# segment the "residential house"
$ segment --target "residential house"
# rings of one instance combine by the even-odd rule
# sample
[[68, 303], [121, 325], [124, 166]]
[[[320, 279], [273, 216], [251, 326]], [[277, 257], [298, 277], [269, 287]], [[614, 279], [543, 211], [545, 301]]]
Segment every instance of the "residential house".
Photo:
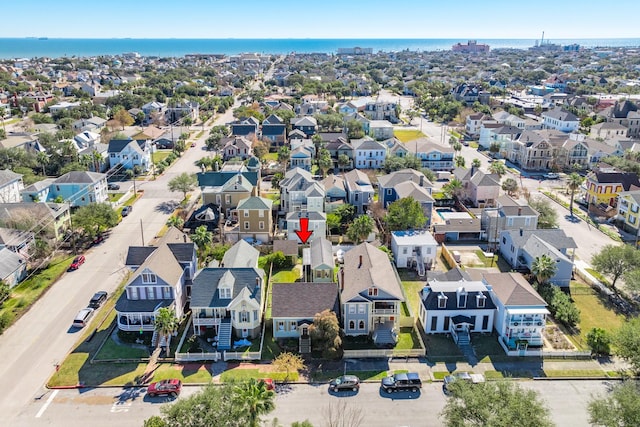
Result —
[[500, 184], [500, 177], [495, 174], [489, 174], [479, 169], [473, 167], [469, 169], [463, 168], [456, 168], [454, 171], [454, 176], [461, 181], [463, 189], [461, 196], [463, 200], [468, 201], [471, 206], [483, 208], [495, 206], [496, 201], [499, 196], [501, 187]]
[[[177, 318], [182, 319], [187, 298], [187, 282], [196, 266], [195, 245], [189, 244], [190, 249], [188, 250], [190, 258], [186, 267], [179, 260], [168, 244], [164, 243], [156, 248], [139, 266], [128, 281], [123, 292], [115, 306], [117, 325], [120, 330], [136, 332], [141, 331], [155, 331], [155, 319], [159, 312], [159, 309], [164, 307], [173, 309]], [[127, 259], [128, 263], [134, 258], [131, 249]], [[158, 337], [156, 331], [151, 344], [155, 344]]]
[[623, 172], [613, 167], [603, 164], [598, 167], [587, 174], [584, 185], [586, 189], [585, 200], [589, 205], [602, 205], [603, 209], [610, 211], [607, 207], [617, 208], [617, 197], [620, 192], [640, 189], [640, 181], [637, 175], [631, 172]]
[[312, 152], [305, 147], [299, 146], [290, 151], [289, 162], [289, 166], [292, 168], [298, 168], [306, 170], [311, 171], [313, 157]]
[[618, 193], [617, 214], [617, 221], [625, 231], [633, 234], [637, 237], [640, 233], [640, 189], [636, 189], [631, 191], [622, 191]]
[[491, 116], [480, 112], [481, 113], [476, 113], [470, 114], [466, 117], [465, 126], [465, 132], [472, 138], [479, 138], [480, 130], [484, 122], [491, 122], [496, 123]]
[[198, 121], [199, 117], [199, 110], [200, 106], [198, 102], [192, 101], [185, 101], [172, 104], [167, 107], [165, 114], [166, 121], [169, 123], [174, 123], [181, 120], [188, 118], [194, 123]]
[[374, 101], [370, 101], [365, 98], [367, 101], [362, 113], [370, 120], [385, 120], [394, 123], [398, 123], [397, 112], [398, 105], [396, 101], [378, 99]]
[[334, 271], [335, 265], [331, 243], [324, 236], [320, 236], [312, 241], [309, 248], [310, 268], [311, 281], [315, 283], [324, 282], [334, 282]]
[[543, 126], [548, 129], [553, 129], [568, 133], [577, 131], [580, 123], [580, 119], [572, 113], [561, 108], [555, 108], [542, 113], [543, 121]]
[[71, 171], [54, 180], [51, 184], [49, 191], [49, 200], [53, 200], [60, 198], [69, 203], [71, 207], [85, 206], [95, 203], [103, 203], [108, 201], [106, 174], [83, 171]]
[[11, 203], [0, 203], [0, 222], [7, 228], [18, 228], [19, 224], [24, 224], [25, 219], [33, 223], [38, 223], [42, 222], [50, 224], [42, 230], [46, 237], [61, 240], [71, 225], [71, 220], [69, 204], [65, 203], [46, 203], [43, 199], [42, 203], [25, 202]]
[[568, 138], [560, 145], [554, 148], [555, 167], [562, 169], [572, 169], [576, 168], [585, 169], [589, 167], [589, 160], [590, 144], [592, 151], [595, 147], [595, 145], [605, 145], [591, 140], [586, 140], [581, 136], [576, 136], [579, 134], [570, 134]]
[[325, 190], [325, 213], [331, 213], [338, 207], [346, 203], [347, 197], [344, 177], [343, 176], [330, 174], [321, 183]]
[[75, 144], [77, 151], [80, 151], [86, 148], [94, 146], [96, 144], [100, 143], [101, 139], [101, 135], [90, 131], [84, 131], [76, 135], [75, 135], [73, 140]]
[[465, 273], [463, 280], [446, 281], [446, 275], [441, 276], [442, 280], [435, 279], [428, 281], [419, 294], [420, 301], [419, 316], [422, 327], [426, 334], [449, 334], [458, 345], [469, 345], [471, 340], [471, 333], [489, 333], [493, 330], [496, 307], [491, 297], [491, 290], [481, 281], [469, 280]]
[[[345, 138], [338, 138], [335, 142], [331, 142], [325, 145], [325, 149], [328, 150], [331, 157], [338, 165], [341, 170], [349, 169], [353, 169], [353, 156], [354, 158], [353, 147], [348, 143], [347, 143]], [[341, 155], [346, 156], [349, 160], [347, 164], [341, 165], [339, 161]]]
[[16, 203], [22, 201], [21, 192], [24, 189], [24, 185], [22, 175], [14, 172], [8, 169], [0, 170], [0, 203]]
[[232, 348], [232, 337], [254, 339], [260, 337], [262, 316], [265, 300], [264, 271], [256, 268], [205, 268], [198, 271], [193, 281], [190, 306], [192, 311], [193, 333], [201, 336], [209, 330], [217, 337], [217, 350], [228, 350]]
[[590, 132], [589, 136], [592, 138], [599, 138], [603, 140], [608, 140], [612, 139], [625, 138], [629, 136], [628, 133], [629, 129], [617, 122], [612, 122], [607, 121], [595, 124], [590, 127]]
[[454, 169], [454, 152], [453, 148], [444, 146], [430, 142], [427, 138], [419, 138], [408, 142], [404, 145], [408, 151], [408, 153], [414, 155], [421, 160], [421, 166], [424, 168], [428, 168], [433, 171], [450, 171]]
[[482, 229], [484, 230], [487, 241], [497, 250], [500, 237], [502, 232], [506, 230], [533, 230], [537, 229], [539, 213], [529, 206], [526, 202], [522, 203], [511, 198], [509, 196], [503, 195], [496, 200], [497, 207], [493, 208], [485, 208], [482, 212], [481, 217]]
[[355, 139], [351, 140], [351, 145], [353, 148], [353, 154], [354, 166], [359, 169], [381, 169], [384, 165], [387, 154], [387, 146], [381, 142], [376, 141], [369, 137], [366, 137], [361, 139]]
[[346, 189], [348, 203], [355, 207], [357, 215], [358, 214], [366, 213], [370, 204], [373, 203], [374, 192], [375, 192], [368, 176], [368, 175], [356, 169], [354, 169], [344, 174], [345, 189]]
[[378, 141], [388, 139], [393, 137], [394, 133], [393, 124], [386, 120], [371, 120], [369, 126], [369, 130], [368, 134], [373, 138]]
[[640, 137], [640, 110], [636, 104], [628, 99], [623, 101], [616, 101], [614, 105], [603, 110], [599, 115], [605, 118], [609, 122], [618, 124], [627, 128], [627, 137], [636, 138]]
[[280, 212], [285, 213], [297, 211], [311, 211], [324, 212], [324, 205], [325, 191], [323, 186], [318, 182], [313, 179], [309, 171], [299, 168], [295, 168], [287, 171], [280, 183]]
[[481, 86], [477, 84], [472, 84], [462, 83], [452, 89], [452, 94], [454, 98], [458, 101], [464, 102], [469, 106], [473, 105], [475, 102], [479, 102], [485, 105], [489, 103], [490, 94], [487, 92], [482, 90]]
[[19, 255], [24, 258], [28, 258], [29, 254], [29, 250], [35, 239], [35, 233], [30, 231], [26, 231], [9, 228], [0, 227], [0, 249], [7, 249]]
[[370, 335], [377, 345], [395, 344], [401, 313], [401, 304], [405, 301], [400, 280], [386, 253], [366, 242], [356, 246], [344, 254], [344, 262], [338, 274], [338, 279], [343, 320], [342, 326], [346, 336]]
[[340, 320], [340, 307], [337, 283], [317, 283], [297, 282], [295, 283], [272, 283], [272, 303], [273, 337], [278, 340], [293, 338], [299, 339], [299, 352], [303, 354], [311, 352], [311, 340], [309, 332], [309, 328], [313, 323], [315, 315], [326, 310], [333, 311]]
[[244, 240], [241, 239], [225, 252], [221, 261], [220, 267], [231, 268], [258, 268], [258, 260], [260, 255], [259, 251]]
[[455, 241], [467, 241], [480, 240], [483, 234], [481, 226], [481, 220], [475, 217], [471, 217], [466, 211], [464, 214], [457, 217], [449, 217], [444, 219], [444, 223], [433, 224], [433, 235], [437, 242], [441, 243]]
[[241, 169], [235, 170], [224, 170], [212, 172], [197, 173], [198, 182], [201, 188], [202, 198], [203, 205], [212, 203], [218, 206], [226, 218], [230, 218], [241, 200], [257, 195], [257, 189], [258, 173], [254, 172], [249, 172], [242, 164]]
[[319, 237], [324, 237], [327, 235], [326, 214], [321, 211], [292, 211], [287, 213], [285, 219], [286, 223], [287, 239], [297, 241], [298, 243], [302, 243], [295, 230], [301, 231], [301, 219], [305, 218], [308, 222], [308, 230], [312, 232], [311, 236], [309, 237], [308, 242], [312, 242]]
[[134, 140], [129, 138], [124, 140], [116, 139], [110, 140], [108, 148], [109, 166], [111, 169], [121, 167], [126, 170], [132, 170], [137, 167], [144, 172], [148, 171], [151, 164], [151, 148], [148, 140]]
[[316, 133], [318, 128], [317, 121], [314, 117], [306, 116], [303, 117], [293, 118], [290, 122], [293, 130], [299, 130], [305, 133], [308, 137], [312, 137]]
[[238, 235], [239, 239], [251, 238], [254, 241], [258, 240], [263, 242], [267, 242], [271, 241], [273, 231], [272, 208], [273, 201], [262, 197], [252, 196], [239, 201], [237, 206], [238, 230]]
[[239, 158], [243, 160], [253, 156], [252, 145], [253, 144], [251, 140], [246, 138], [243, 136], [233, 136], [228, 138], [223, 138], [221, 142], [222, 146], [223, 160], [226, 160], [234, 158]]
[[235, 122], [229, 123], [229, 126], [231, 130], [231, 136], [241, 136], [249, 138], [253, 135], [257, 137], [259, 136], [259, 122], [257, 118], [253, 117], [248, 117], [246, 118], [242, 118]]
[[431, 224], [431, 220], [434, 204], [435, 206], [435, 201], [430, 192], [430, 188], [421, 187], [420, 185], [412, 181], [407, 181], [398, 184], [394, 187], [395, 191], [398, 196], [398, 199], [411, 198], [419, 203], [421, 207], [426, 220], [424, 227], [428, 228]]
[[11, 288], [15, 287], [19, 283], [27, 276], [27, 264], [24, 258], [18, 254], [6, 248], [0, 248], [0, 280]]
[[382, 206], [386, 209], [389, 204], [399, 199], [400, 197], [395, 187], [399, 184], [407, 182], [411, 182], [415, 183], [420, 187], [425, 189], [429, 195], [432, 193], [433, 185], [424, 175], [423, 173], [412, 169], [403, 169], [378, 177], [378, 199], [382, 204]]
[[480, 130], [479, 143], [480, 146], [488, 150], [492, 144], [498, 144], [501, 148], [508, 141], [516, 140], [523, 131], [524, 130], [514, 126], [497, 123], [496, 124], [490, 123], [483, 123], [483, 124]]
[[546, 317], [549, 313], [546, 302], [533, 288], [520, 273], [484, 273], [483, 282], [491, 289], [496, 310], [494, 318], [494, 327], [498, 335], [498, 340], [506, 350], [520, 350], [524, 352], [531, 347], [543, 347], [543, 333], [546, 326]]
[[90, 132], [99, 134], [106, 125], [107, 120], [100, 117], [93, 116], [87, 119], [82, 118], [73, 122], [72, 127], [75, 132]]
[[141, 109], [145, 116], [143, 122], [146, 125], [150, 123], [153, 123], [157, 124], [163, 121], [167, 111], [166, 104], [154, 101], [142, 105]]
[[266, 118], [265, 118], [262, 124], [261, 137], [269, 140], [276, 145], [279, 146], [283, 145], [286, 140], [286, 133], [287, 125], [281, 118], [274, 114], [273, 114]]
[[587, 167], [592, 170], [597, 168], [604, 158], [612, 156], [618, 157], [622, 157], [626, 151], [625, 146], [630, 147], [629, 151], [633, 152], [636, 144], [630, 141], [623, 141], [619, 140], [614, 144], [612, 140], [607, 143], [585, 138], [585, 139], [581, 141], [587, 147]]
[[393, 231], [391, 234], [391, 250], [394, 256], [396, 267], [401, 268], [413, 268], [414, 265], [420, 276], [424, 276], [427, 270], [430, 270], [435, 264], [437, 255], [438, 243], [428, 231]]

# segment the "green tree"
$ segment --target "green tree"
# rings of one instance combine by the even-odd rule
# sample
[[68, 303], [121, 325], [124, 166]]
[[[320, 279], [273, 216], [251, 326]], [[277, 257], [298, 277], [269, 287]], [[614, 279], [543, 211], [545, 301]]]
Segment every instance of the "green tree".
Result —
[[197, 184], [197, 180], [196, 176], [185, 172], [172, 179], [168, 182], [168, 187], [170, 191], [178, 191], [183, 192], [183, 199], [186, 199], [187, 192], [194, 190]]
[[633, 368], [636, 372], [640, 372], [640, 317], [634, 317], [623, 324], [613, 337], [613, 342], [616, 354], [626, 360]]
[[332, 233], [339, 233], [340, 231], [341, 224], [340, 219], [340, 217], [334, 213], [328, 213], [327, 215], [327, 219], [326, 221], [328, 230]]
[[625, 286], [627, 290], [638, 293], [640, 290], [640, 268], [635, 269], [631, 270], [624, 273]]
[[558, 227], [558, 219], [557, 212], [553, 208], [548, 200], [539, 197], [530, 201], [529, 206], [539, 213], [537, 227], [539, 229], [549, 229]]
[[[169, 357], [170, 353], [169, 337], [178, 330], [180, 320], [175, 316], [175, 312], [172, 308], [166, 307], [161, 307], [158, 312], [155, 318], [154, 328], [160, 337], [164, 337], [166, 348], [166, 356]], [[161, 340], [157, 339], [157, 346], [160, 347]]]
[[356, 120], [349, 120], [346, 124], [347, 131], [347, 135], [349, 139], [359, 139], [364, 137], [365, 135], [363, 128], [362, 123]]
[[480, 159], [476, 158], [474, 158], [471, 163], [471, 166], [476, 169], [477, 169], [481, 167], [481, 163]]
[[342, 204], [337, 207], [333, 212], [335, 214], [340, 218], [340, 222], [343, 227], [350, 223], [355, 219], [356, 211], [354, 206], [350, 204]]
[[507, 192], [507, 193], [510, 197], [518, 191], [518, 184], [516, 180], [512, 178], [506, 178], [503, 183], [501, 187], [503, 191]]
[[460, 153], [462, 149], [462, 144], [456, 140], [452, 147], [453, 148], [455, 152]]
[[640, 268], [640, 251], [629, 245], [607, 245], [598, 253], [592, 257], [592, 266], [601, 273], [613, 277], [611, 285], [614, 290], [617, 279], [626, 272], [635, 270]]
[[494, 142], [490, 144], [489, 148], [489, 152], [493, 155], [494, 155], [500, 152], [500, 147], [501, 149], [500, 143], [496, 142]]
[[632, 380], [628, 380], [613, 387], [610, 393], [604, 396], [599, 397], [595, 397], [589, 402], [588, 409], [591, 424], [606, 427], [635, 427], [640, 425], [640, 389], [637, 381]]
[[235, 386], [233, 392], [233, 401], [237, 407], [242, 408], [247, 412], [248, 418], [248, 426], [253, 427], [257, 427], [261, 425], [260, 417], [269, 413], [275, 409], [275, 405], [274, 401], [275, 393], [271, 390], [267, 390], [265, 381], [258, 381], [252, 377], [249, 381], [241, 383]]
[[557, 271], [557, 267], [555, 261], [546, 255], [542, 255], [536, 258], [532, 264], [531, 271], [535, 275], [537, 283], [541, 285], [547, 283], [548, 280], [555, 275]]
[[442, 189], [447, 198], [455, 198], [459, 197], [464, 185], [462, 183], [458, 178], [452, 178], [451, 181], [443, 185]]
[[348, 228], [346, 234], [349, 239], [357, 244], [366, 239], [369, 234], [373, 231], [374, 227], [374, 221], [370, 216], [366, 215], [362, 215], [357, 217]]
[[283, 146], [278, 150], [277, 157], [278, 161], [282, 166], [285, 169], [290, 156], [290, 151], [288, 147], [287, 146]]
[[388, 211], [385, 217], [385, 221], [391, 231], [401, 230], [416, 229], [423, 228], [427, 220], [427, 219], [419, 202], [411, 197], [406, 197], [393, 202], [388, 207]]
[[1, 307], [3, 303], [10, 295], [10, 288], [8, 284], [3, 280], [0, 280], [0, 307]]
[[281, 352], [273, 361], [272, 363], [275, 369], [280, 372], [286, 372], [284, 382], [287, 382], [292, 372], [297, 372], [306, 368], [304, 361], [300, 355], [287, 352]]
[[184, 220], [179, 216], [175, 216], [176, 215], [169, 217], [169, 218], [166, 223], [166, 225], [170, 227], [174, 227], [180, 229], [184, 226]]
[[500, 161], [493, 161], [489, 167], [489, 172], [493, 174], [497, 174], [500, 178], [505, 175], [507, 171], [504, 163]]
[[338, 157], [338, 165], [341, 171], [344, 172], [344, 171], [351, 163], [351, 159], [345, 154], [340, 154]]
[[454, 160], [455, 162], [456, 167], [460, 167], [464, 168], [466, 164], [466, 160], [464, 157], [460, 156], [456, 156]]
[[610, 350], [611, 338], [605, 329], [599, 328], [593, 328], [586, 334], [586, 340], [591, 350], [592, 354], [597, 355], [610, 355]]
[[328, 170], [333, 167], [333, 161], [328, 150], [321, 148], [318, 153], [318, 157], [317, 162], [318, 166], [322, 173], [322, 177], [326, 176]]
[[456, 381], [450, 385], [451, 397], [447, 402], [441, 414], [447, 427], [482, 427], [486, 426], [499, 427], [548, 427], [553, 426], [548, 409], [541, 400], [537, 392], [523, 388], [515, 382], [502, 380], [504, 381], [491, 381], [478, 384], [474, 384], [464, 381]]
[[208, 231], [206, 226], [203, 225], [196, 228], [194, 233], [190, 235], [191, 239], [196, 245], [200, 251], [204, 251], [213, 241], [213, 234], [209, 231]]
[[309, 330], [314, 348], [322, 351], [323, 358], [330, 359], [340, 358], [341, 354], [342, 341], [341, 334], [340, 325], [336, 315], [333, 311], [326, 309], [314, 316], [314, 321]]
[[581, 186], [584, 180], [584, 178], [578, 174], [574, 172], [569, 175], [567, 185], [571, 195], [570, 198], [570, 204], [569, 208], [570, 210], [570, 214], [573, 218], [573, 206], [575, 193]]
[[80, 207], [75, 212], [72, 217], [72, 223], [75, 230], [82, 230], [83, 234], [89, 238], [93, 238], [102, 232], [117, 225], [119, 220], [118, 214], [109, 203], [97, 203]]
[[122, 128], [123, 131], [125, 127], [126, 126], [131, 126], [135, 121], [133, 117], [126, 110], [122, 109], [120, 109], [114, 114], [113, 118]]
[[281, 172], [277, 172], [273, 175], [271, 183], [272, 188], [276, 190], [280, 189], [280, 183], [283, 178], [284, 178], [284, 174]]

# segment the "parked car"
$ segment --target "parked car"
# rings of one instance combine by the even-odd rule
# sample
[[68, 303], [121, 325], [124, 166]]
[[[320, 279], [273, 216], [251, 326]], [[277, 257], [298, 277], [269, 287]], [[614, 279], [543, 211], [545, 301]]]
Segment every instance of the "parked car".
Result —
[[118, 190], [120, 189], [120, 185], [113, 183], [109, 183], [108, 186], [108, 190]]
[[272, 378], [263, 378], [265, 379], [261, 379], [260, 382], [264, 383], [267, 390], [271, 390], [271, 391], [275, 390], [275, 386], [274, 381]]
[[473, 374], [466, 372], [456, 372], [455, 374], [449, 375], [444, 378], [443, 390], [445, 394], [450, 394], [450, 385], [459, 380], [464, 381], [475, 384], [485, 382], [485, 377], [481, 374]]
[[155, 382], [150, 384], [147, 389], [147, 395], [151, 397], [163, 395], [170, 395], [171, 397], [175, 397], [181, 392], [182, 382], [178, 379], [167, 379], [161, 381]]
[[81, 309], [74, 319], [72, 325], [78, 328], [82, 328], [87, 325], [94, 313], [94, 309], [89, 307]]
[[92, 241], [92, 245], [96, 245], [101, 243], [104, 241], [104, 237], [102, 234], [98, 234]]
[[76, 256], [71, 264], [68, 269], [68, 271], [72, 271], [77, 270], [85, 261], [85, 257], [82, 255], [78, 255], [80, 256]]
[[358, 391], [360, 386], [360, 381], [358, 377], [354, 375], [343, 375], [331, 381], [329, 385], [329, 390], [336, 392], [341, 390], [345, 390]]
[[100, 307], [106, 300], [109, 294], [105, 291], [98, 291], [100, 292], [96, 292], [90, 300], [89, 305], [90, 308], [94, 308], [95, 309]]
[[545, 179], [559, 179], [560, 175], [558, 173], [548, 172], [550, 173], [546, 173], [543, 175]]
[[388, 393], [399, 391], [408, 391], [417, 392], [422, 387], [422, 383], [417, 373], [399, 373], [383, 378], [381, 383], [382, 389]]
[[132, 206], [128, 205], [129, 206], [125, 206], [122, 208], [121, 215], [123, 217], [125, 217], [130, 214], [132, 210]]
[[191, 145], [192, 149], [194, 147], [196, 147], [196, 142], [192, 142]]

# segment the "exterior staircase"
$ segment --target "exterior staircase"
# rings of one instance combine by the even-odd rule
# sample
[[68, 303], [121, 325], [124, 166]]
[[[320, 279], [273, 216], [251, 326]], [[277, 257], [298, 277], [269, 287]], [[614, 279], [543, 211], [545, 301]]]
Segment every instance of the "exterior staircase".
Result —
[[312, 353], [311, 352], [311, 339], [308, 334], [304, 336], [300, 336], [299, 341], [299, 353], [304, 354]]
[[458, 336], [457, 345], [461, 351], [464, 357], [466, 358], [469, 365], [474, 366], [478, 364], [478, 360], [474, 350], [471, 344], [470, 335], [468, 332], [464, 332], [460, 331], [462, 332], [458, 332]]
[[218, 347], [217, 347], [219, 351], [227, 350], [231, 350], [231, 339], [232, 333], [231, 318], [223, 318], [219, 326], [218, 333]]
[[154, 331], [151, 342], [151, 346], [154, 347], [158, 347], [164, 349], [168, 345], [170, 345], [171, 336], [169, 336], [168, 342], [167, 344], [167, 340], [165, 336], [160, 336], [160, 334], [156, 331]]
[[418, 276], [423, 277], [426, 273], [425, 265], [424, 262], [423, 257], [422, 257], [420, 248], [419, 247], [416, 251], [416, 255], [417, 269]]
[[379, 328], [374, 331], [373, 335], [374, 343], [377, 345], [395, 345], [397, 341], [396, 336], [392, 329], [384, 328]]

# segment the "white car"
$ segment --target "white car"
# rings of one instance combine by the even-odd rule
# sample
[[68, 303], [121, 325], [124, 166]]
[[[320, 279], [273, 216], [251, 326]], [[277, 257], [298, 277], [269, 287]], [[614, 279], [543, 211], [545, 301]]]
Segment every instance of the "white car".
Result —
[[560, 177], [561, 176], [557, 173], [550, 172], [545, 174], [544, 173], [544, 178], [549, 179], [559, 179]]

